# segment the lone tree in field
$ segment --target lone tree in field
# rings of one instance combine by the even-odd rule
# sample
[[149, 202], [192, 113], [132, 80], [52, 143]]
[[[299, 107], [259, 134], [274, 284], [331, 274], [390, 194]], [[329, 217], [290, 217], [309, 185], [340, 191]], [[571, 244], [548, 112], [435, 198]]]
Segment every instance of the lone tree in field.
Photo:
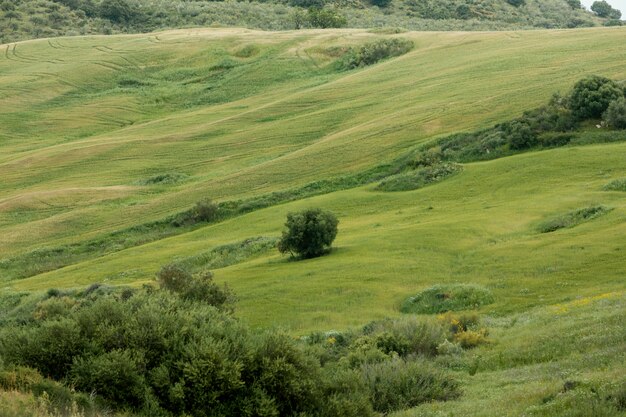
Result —
[[319, 209], [309, 209], [296, 213], [289, 213], [285, 224], [286, 228], [283, 232], [281, 239], [278, 244], [278, 248], [281, 253], [290, 253], [306, 259], [321, 256], [329, 250], [331, 245], [337, 234], [337, 229], [338, 221], [333, 213]]

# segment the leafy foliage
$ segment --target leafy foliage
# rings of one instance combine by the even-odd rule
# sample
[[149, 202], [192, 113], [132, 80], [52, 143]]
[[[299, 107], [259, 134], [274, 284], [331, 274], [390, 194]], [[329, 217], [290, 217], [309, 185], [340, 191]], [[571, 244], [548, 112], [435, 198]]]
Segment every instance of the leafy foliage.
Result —
[[[24, 0], [14, 1], [4, 0], [0, 9], [0, 42], [4, 43], [33, 38], [73, 35], [147, 32], [165, 28], [218, 25], [256, 28], [270, 30], [281, 30], [305, 27], [349, 27], [395, 26], [415, 30], [477, 30], [518, 29], [534, 27], [560, 28], [598, 25], [598, 18], [580, 8], [576, 8], [561, 0], [526, 1], [522, 14], [517, 7], [502, 7], [502, 0], [486, 0], [479, 2], [459, 0], [401, 0], [392, 4], [389, 0], [343, 1], [310, 0], [231, 2], [192, 0]], [[309, 15], [302, 12], [302, 8], [313, 8], [317, 11]], [[608, 21], [620, 22], [614, 18]]]
[[[268, 416], [300, 416], [375, 417], [375, 410], [386, 412], [413, 406], [424, 402], [457, 398], [460, 393], [457, 382], [446, 372], [423, 359], [415, 360], [410, 356], [420, 353], [437, 355], [435, 347], [443, 341], [453, 337], [442, 323], [418, 321], [414, 318], [373, 323], [358, 333], [332, 333], [322, 337], [310, 337], [300, 342], [280, 331], [253, 332], [232, 317], [197, 299], [182, 296], [186, 287], [179, 271], [178, 277], [163, 284], [167, 289], [158, 290], [151, 288], [129, 292], [97, 287], [42, 299], [29, 310], [16, 314], [33, 316], [33, 309], [52, 298], [69, 297], [73, 302], [64, 304], [66, 311], [58, 316], [39, 316], [33, 321], [16, 320], [10, 325], [0, 328], [0, 350], [6, 370], [0, 369], [0, 387], [30, 390], [37, 395], [53, 397], [55, 404], [67, 407], [79, 401], [81, 407], [91, 407], [93, 398], [113, 409], [152, 415], [173, 415], [206, 416], [208, 409], [213, 416], [249, 415]], [[377, 360], [361, 360], [367, 351], [370, 359], [375, 351]], [[59, 382], [44, 379], [41, 374], [50, 376]], [[73, 387], [79, 392], [73, 393], [65, 384]]]
[[461, 165], [450, 163], [441, 163], [435, 165], [396, 175], [387, 178], [377, 185], [376, 190], [383, 191], [407, 191], [422, 188], [428, 185], [440, 182], [455, 174], [459, 173], [462, 169]]
[[377, 411], [385, 413], [410, 408], [430, 400], [447, 400], [456, 398], [459, 394], [457, 383], [423, 361], [406, 361], [397, 359], [375, 364], [365, 365], [362, 370], [365, 379], [370, 389], [371, 395], [371, 401]]
[[396, 38], [390, 39], [383, 39], [363, 45], [357, 48], [351, 48], [342, 58], [338, 63], [339, 67], [347, 70], [372, 65], [382, 60], [393, 57], [403, 55], [410, 51], [414, 47], [414, 43], [408, 39]]
[[410, 297], [403, 302], [400, 310], [405, 313], [429, 314], [463, 310], [474, 309], [493, 303], [495, 300], [490, 291], [485, 288], [474, 285], [438, 285], [433, 287], [425, 289], [414, 296]]
[[608, 191], [626, 191], [626, 178], [620, 178], [612, 181], [607, 184], [603, 187], [603, 190]]
[[616, 129], [626, 129], [626, 97], [621, 97], [617, 99], [610, 102], [606, 110], [603, 115], [603, 119], [607, 126]]
[[541, 223], [538, 227], [539, 232], [544, 233], [553, 232], [560, 229], [573, 227], [581, 223], [594, 219], [610, 212], [610, 208], [603, 206], [590, 206], [592, 207], [581, 208], [559, 216], [552, 218]]
[[162, 267], [157, 274], [157, 281], [161, 288], [178, 294], [182, 299], [193, 301], [199, 301], [215, 307], [224, 311], [232, 311], [234, 306], [235, 297], [226, 285], [222, 288], [213, 282], [213, 274], [207, 271], [198, 276], [194, 276], [186, 270], [175, 264], [169, 264]]
[[311, 27], [318, 28], [339, 28], [347, 26], [347, 21], [345, 17], [341, 15], [338, 11], [330, 8], [309, 8], [308, 13], [307, 19]]
[[[412, 168], [416, 168], [434, 166], [446, 161], [465, 162], [494, 159], [537, 147], [547, 148], [564, 146], [570, 143], [576, 136], [573, 132], [578, 128], [580, 122], [587, 119], [600, 117], [604, 112], [605, 123], [613, 127], [621, 126], [622, 113], [626, 111], [622, 106], [623, 88], [620, 84], [604, 77], [594, 75], [582, 79], [576, 83], [570, 94], [563, 96], [555, 94], [547, 104], [531, 111], [527, 111], [520, 117], [481, 131], [455, 134], [439, 139], [435, 144], [423, 147], [407, 165]], [[611, 111], [606, 110], [612, 104]]]
[[598, 1], [594, 1], [590, 9], [600, 17], [614, 19], [621, 19], [621, 13], [619, 10], [615, 9], [608, 3], [604, 0], [600, 0]]
[[601, 117], [611, 102], [623, 96], [623, 90], [613, 81], [603, 76], [592, 75], [582, 79], [575, 84], [571, 96], [569, 106], [573, 113], [578, 119], [597, 118]]
[[319, 209], [309, 209], [298, 213], [289, 213], [285, 224], [286, 230], [284, 230], [281, 239], [278, 243], [278, 248], [281, 253], [287, 253], [296, 254], [303, 258], [312, 258], [320, 256], [328, 251], [337, 234], [338, 219], [330, 212]]

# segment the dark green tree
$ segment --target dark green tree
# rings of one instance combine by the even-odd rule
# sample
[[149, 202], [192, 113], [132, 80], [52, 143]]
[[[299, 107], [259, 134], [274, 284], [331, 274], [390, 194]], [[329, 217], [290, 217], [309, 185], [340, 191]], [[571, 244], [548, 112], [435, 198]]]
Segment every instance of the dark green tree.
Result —
[[310, 26], [317, 28], [338, 28], [346, 26], [347, 22], [346, 18], [334, 10], [326, 8], [311, 8], [308, 12], [308, 19]]
[[593, 75], [584, 78], [577, 82], [574, 86], [569, 103], [570, 108], [574, 116], [580, 120], [590, 118], [597, 118], [601, 117], [608, 107], [610, 102], [624, 96], [623, 91], [615, 82], [602, 76]]
[[392, 0], [371, 0], [371, 3], [381, 8], [384, 8], [390, 5]]
[[134, 11], [130, 3], [126, 0], [103, 0], [100, 6], [99, 13], [101, 17], [111, 20], [112, 22], [119, 23], [127, 22], [132, 19]]
[[311, 258], [321, 256], [329, 250], [331, 245], [337, 234], [337, 230], [338, 221], [333, 213], [319, 209], [310, 209], [297, 213], [289, 213], [285, 224], [286, 228], [283, 232], [282, 237], [278, 244], [278, 248], [281, 253], [290, 253], [293, 255], [298, 255], [303, 258]]
[[615, 129], [626, 129], [626, 98], [623, 97], [618, 99], [611, 102], [603, 115], [603, 119], [608, 126]]
[[580, 0], [566, 0], [567, 4], [573, 9], [575, 10], [583, 8]]
[[601, 1], [596, 1], [592, 4], [591, 9], [597, 16], [605, 18], [617, 19], [621, 19], [621, 13], [619, 10], [612, 8], [610, 4], [603, 0], [599, 0]]

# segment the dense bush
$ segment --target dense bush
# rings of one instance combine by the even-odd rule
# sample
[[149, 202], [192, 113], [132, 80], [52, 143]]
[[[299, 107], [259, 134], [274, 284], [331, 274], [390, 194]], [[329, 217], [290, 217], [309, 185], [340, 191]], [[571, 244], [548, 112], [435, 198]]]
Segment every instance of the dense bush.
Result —
[[427, 401], [436, 400], [447, 400], [455, 398], [460, 395], [457, 382], [451, 379], [441, 372], [423, 361], [398, 359], [374, 364], [364, 365], [362, 371], [366, 382], [370, 389], [371, 401], [376, 411], [384, 413], [413, 407]]
[[126, 0], [102, 0], [99, 7], [99, 13], [101, 17], [108, 19], [116, 23], [124, 23], [129, 21], [134, 18], [138, 18], [138, 10], [132, 7], [131, 3]]
[[624, 96], [622, 89], [613, 81], [602, 76], [592, 75], [582, 79], [575, 84], [570, 98], [569, 105], [573, 113], [578, 119], [597, 118], [601, 117], [612, 101]]
[[371, 0], [371, 3], [376, 6], [383, 8], [388, 6], [390, 5], [392, 0]]
[[566, 0], [566, 2], [572, 9], [577, 10], [581, 9], [583, 7], [581, 1], [579, 0]]
[[507, 0], [508, 3], [515, 7], [519, 7], [525, 4], [525, 0]]
[[538, 141], [537, 135], [532, 131], [530, 124], [524, 121], [514, 120], [516, 121], [509, 122], [502, 125], [502, 129], [510, 145], [511, 149], [518, 150], [530, 148], [536, 145]]
[[594, 1], [590, 8], [594, 13], [600, 17], [614, 19], [621, 19], [621, 13], [619, 10], [612, 8], [610, 4], [603, 0], [598, 1]]
[[551, 218], [539, 224], [538, 231], [542, 233], [546, 233], [553, 232], [560, 229], [573, 227], [581, 223], [594, 219], [610, 212], [610, 208], [603, 206], [593, 206], [589, 207], [578, 209], [562, 215]]
[[382, 39], [374, 42], [368, 43], [356, 48], [351, 48], [338, 62], [339, 67], [347, 70], [371, 65], [385, 59], [402, 55], [410, 51], [414, 47], [414, 43], [407, 39], [394, 38], [390, 39]]
[[[491, 128], [475, 132], [454, 134], [436, 141], [434, 145], [428, 145], [419, 150], [405, 165], [410, 168], [433, 167], [447, 161], [452, 162], [468, 162], [493, 159], [514, 154], [524, 150], [542, 147], [554, 147], [565, 146], [578, 137], [576, 131], [581, 121], [591, 118], [597, 118], [604, 114], [605, 124], [616, 127], [621, 125], [625, 111], [623, 103], [625, 85], [599, 76], [589, 76], [578, 81], [570, 94], [563, 96], [556, 93], [547, 104], [536, 109], [524, 112], [522, 116], [516, 119], [499, 124]], [[607, 110], [610, 105], [612, 110]]]
[[625, 191], [626, 193], [626, 178], [619, 178], [621, 179], [616, 179], [610, 182], [603, 187], [603, 190], [608, 191]]
[[329, 8], [309, 8], [307, 18], [310, 26], [316, 28], [340, 28], [346, 26], [347, 22], [346, 18], [340, 14], [337, 10]]
[[235, 299], [233, 294], [227, 286], [221, 287], [213, 282], [213, 275], [208, 271], [195, 276], [179, 265], [173, 264], [169, 264], [162, 267], [157, 274], [157, 280], [161, 288], [175, 293], [186, 300], [199, 301], [215, 307], [224, 311], [232, 311], [234, 307]]
[[383, 191], [406, 191], [418, 189], [428, 185], [440, 182], [455, 174], [462, 172], [462, 166], [458, 164], [448, 163], [441, 163], [435, 165], [391, 176], [383, 180], [376, 188], [376, 190]]
[[[103, 287], [43, 297], [39, 304], [61, 296], [72, 298], [73, 302], [64, 304], [66, 312], [55, 317], [42, 315], [33, 322], [21, 321], [0, 328], [0, 353], [7, 370], [0, 370], [0, 386], [9, 389], [24, 389], [53, 400], [53, 406], [59, 410], [78, 405], [84, 408], [92, 407], [95, 399], [111, 408], [150, 415], [226, 416], [375, 417], [375, 410], [386, 412], [430, 401], [458, 397], [458, 385], [444, 370], [438, 370], [423, 360], [417, 362], [410, 358], [416, 355], [434, 356], [442, 342], [453, 337], [444, 324], [410, 318], [372, 323], [358, 333], [330, 332], [309, 338], [303, 343], [280, 331], [253, 332], [232, 317], [204, 303], [179, 297], [184, 280], [176, 279], [169, 282], [176, 291], [149, 289], [126, 292]], [[31, 305], [31, 310], [19, 313], [32, 316], [38, 305]], [[44, 379], [41, 375], [53, 377], [57, 382]]]
[[171, 223], [176, 227], [181, 227], [187, 225], [191, 225], [199, 223], [210, 222], [217, 221], [219, 214], [219, 206], [209, 199], [202, 199], [195, 204], [191, 209], [177, 214], [171, 219]]
[[289, 213], [285, 225], [286, 229], [283, 231], [282, 236], [278, 244], [278, 248], [281, 253], [290, 253], [306, 259], [320, 256], [329, 251], [332, 243], [337, 235], [338, 220], [333, 213], [319, 209], [309, 209], [296, 213]]
[[478, 308], [493, 303], [495, 299], [489, 290], [483, 287], [475, 285], [439, 285], [428, 288], [409, 298], [404, 301], [401, 307], [401, 311], [405, 313], [431, 314], [436, 313], [443, 313], [449, 311], [469, 310]]
[[603, 115], [603, 119], [607, 126], [616, 129], [626, 129], [626, 98], [621, 97], [617, 99], [610, 102], [606, 110]]

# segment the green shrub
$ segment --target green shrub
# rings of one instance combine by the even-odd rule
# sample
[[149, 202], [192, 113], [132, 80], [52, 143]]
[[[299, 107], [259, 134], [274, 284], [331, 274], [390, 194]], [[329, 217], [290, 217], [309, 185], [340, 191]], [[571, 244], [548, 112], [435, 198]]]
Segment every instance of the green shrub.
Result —
[[603, 190], [608, 191], [622, 191], [626, 192], [626, 178], [619, 178], [621, 179], [616, 179], [610, 182], [603, 187]]
[[364, 333], [372, 336], [378, 348], [382, 351], [389, 354], [393, 352], [401, 356], [419, 355], [426, 356], [435, 356], [437, 352], [437, 347], [447, 336], [445, 328], [438, 323], [431, 320], [426, 320], [415, 317], [403, 317], [403, 318], [391, 320], [385, 320], [368, 324], [364, 329]]
[[34, 312], [33, 317], [38, 320], [45, 320], [56, 319], [68, 316], [70, 314], [70, 310], [76, 305], [76, 301], [68, 296], [63, 296], [61, 297], [54, 297], [41, 301], [37, 306]]
[[616, 19], [621, 19], [621, 12], [618, 10], [613, 8], [610, 4], [603, 0], [594, 1], [590, 8], [597, 16], [605, 18]]
[[213, 282], [213, 274], [207, 271], [195, 277], [185, 269], [178, 265], [174, 264], [169, 264], [162, 267], [157, 274], [157, 281], [161, 289], [170, 291], [177, 294], [185, 300], [202, 302], [222, 310], [232, 312], [234, 308], [235, 297], [231, 291], [226, 285], [222, 287]]
[[218, 213], [218, 206], [209, 199], [205, 199], [196, 203], [196, 204], [191, 211], [191, 218], [196, 222], [208, 222], [216, 220]]
[[400, 309], [403, 313], [424, 314], [432, 314], [443, 313], [449, 311], [454, 311], [474, 309], [493, 303], [495, 300], [490, 291], [485, 288], [475, 285], [437, 285], [426, 289], [404, 301]]
[[581, 1], [579, 0], [566, 0], [566, 3], [574, 10], [578, 10], [582, 8], [583, 7]]
[[376, 190], [389, 192], [396, 191], [407, 191], [422, 188], [428, 185], [440, 182], [462, 171], [462, 165], [451, 163], [441, 163], [432, 166], [388, 177], [379, 183], [375, 188]]
[[621, 97], [609, 103], [607, 109], [603, 115], [603, 119], [608, 127], [616, 129], [626, 129], [626, 98]]
[[464, 349], [470, 349], [478, 346], [487, 342], [487, 331], [484, 329], [477, 330], [467, 330], [459, 332], [454, 335], [454, 342], [460, 345]]
[[553, 232], [560, 229], [573, 227], [584, 222], [597, 218], [611, 211], [610, 208], [603, 206], [592, 206], [575, 210], [562, 215], [551, 218], [539, 224], [538, 231], [542, 233], [546, 233]]
[[338, 68], [346, 70], [372, 65], [380, 61], [385, 59], [402, 55], [413, 49], [414, 44], [411, 40], [399, 38], [394, 38], [390, 39], [383, 39], [373, 42], [365, 44], [357, 48], [351, 48], [338, 62]]
[[370, 0], [372, 4], [381, 8], [384, 8], [390, 5], [392, 0]]
[[279, 239], [275, 238], [260, 236], [246, 239], [242, 241], [219, 246], [195, 255], [175, 260], [175, 264], [192, 273], [203, 273], [213, 269], [221, 268], [243, 262], [265, 252], [275, 248]]
[[559, 392], [546, 398], [542, 404], [528, 408], [524, 413], [529, 417], [586, 417], [590, 416], [615, 417], [622, 417], [624, 414], [624, 408], [620, 408], [619, 402], [616, 401], [614, 388], [609, 384], [587, 383], [574, 383], [569, 387], [565, 387]]
[[[115, 410], [146, 415], [179, 415], [204, 416], [209, 409], [211, 415], [222, 417], [236, 415], [277, 416], [286, 415], [351, 417], [376, 415], [374, 410], [393, 410], [427, 401], [451, 398], [456, 394], [456, 383], [446, 374], [391, 358], [399, 356], [433, 355], [446, 337], [445, 327], [433, 320], [423, 321], [414, 317], [371, 323], [360, 333], [334, 331], [312, 335], [305, 344], [280, 331], [253, 332], [231, 316], [201, 302], [192, 302], [179, 295], [188, 288], [188, 277], [176, 271], [180, 275], [166, 284], [170, 289], [143, 289], [124, 296], [124, 291], [98, 286], [91, 290], [67, 292], [62, 297], [40, 298], [38, 303], [30, 303], [30, 316], [45, 302], [51, 303], [70, 298], [76, 303], [62, 315], [0, 328], [0, 356], [7, 367], [0, 374], [0, 388], [30, 388], [40, 400], [56, 412], [69, 413], [73, 410], [93, 410], [95, 400]], [[40, 378], [42, 374], [54, 376], [56, 382]], [[376, 345], [381, 345], [389, 354], [383, 353]], [[399, 370], [401, 362], [408, 370]]]
[[148, 178], [139, 182], [140, 185], [169, 185], [178, 183], [189, 177], [185, 174], [179, 173], [167, 173], [165, 174], [159, 174]]
[[624, 96], [622, 89], [613, 81], [605, 77], [594, 75], [583, 78], [574, 85], [569, 102], [569, 106], [575, 116], [579, 119], [600, 118], [612, 101]]
[[290, 253], [306, 259], [320, 256], [329, 251], [332, 243], [337, 234], [337, 230], [338, 221], [334, 214], [320, 209], [309, 209], [298, 213], [289, 213], [285, 224], [286, 230], [283, 231], [282, 236], [278, 244], [278, 248], [281, 253]]
[[253, 44], [248, 44], [243, 47], [235, 52], [234, 55], [235, 56], [239, 58], [249, 58], [256, 55], [260, 52], [260, 48], [257, 45]]
[[509, 122], [502, 125], [502, 129], [512, 149], [516, 150], [527, 149], [536, 145], [538, 140], [536, 135], [533, 131], [528, 123], [524, 121], [520, 121], [516, 120], [516, 121]]
[[82, 351], [85, 342], [82, 338], [80, 328], [74, 320], [67, 318], [59, 320], [44, 321], [37, 325], [23, 329], [11, 326], [4, 327], [0, 331], [0, 354], [9, 364], [34, 368], [43, 375], [58, 379], [66, 375], [71, 367], [74, 359]]
[[219, 206], [209, 199], [204, 199], [199, 201], [190, 209], [175, 216], [171, 221], [175, 227], [181, 227], [187, 225], [191, 225], [204, 222], [212, 222], [217, 220], [220, 213]]
[[353, 370], [333, 369], [325, 375], [322, 391], [322, 400], [319, 406], [319, 409], [315, 415], [322, 416], [345, 417], [372, 417], [377, 416], [373, 409], [370, 399], [369, 391], [361, 374], [358, 370]]
[[90, 415], [93, 410], [99, 408], [93, 397], [83, 393], [76, 392], [58, 382], [45, 379], [32, 385], [31, 390], [39, 405], [51, 414], [45, 414], [43, 415], [75, 416]]
[[307, 18], [309, 25], [315, 28], [340, 28], [346, 26], [347, 22], [346, 18], [333, 9], [327, 8], [309, 8]]
[[569, 144], [574, 137], [574, 135], [570, 133], [555, 132], [553, 133], [548, 133], [540, 136], [539, 140], [539, 144], [543, 147], [549, 148], [554, 147], [560, 147]]
[[117, 408], [129, 407], [136, 410], [143, 404], [146, 394], [146, 385], [142, 370], [146, 367], [140, 351], [122, 350], [115, 350], [95, 356], [78, 357], [74, 362], [71, 372], [71, 379], [74, 386], [84, 392], [92, 392], [101, 397], [106, 399], [109, 404]]
[[414, 407], [425, 402], [446, 400], [457, 398], [460, 394], [458, 384], [443, 372], [434, 368], [423, 361], [406, 361], [399, 359], [381, 363], [366, 365], [361, 368], [366, 383], [370, 390], [371, 401], [376, 411], [384, 413]]
[[508, 3], [515, 7], [519, 7], [525, 4], [525, 0], [507, 0]]
[[27, 367], [19, 366], [13, 366], [6, 369], [0, 370], [0, 389], [7, 391], [30, 391], [33, 386], [43, 381], [43, 378], [37, 370]]

